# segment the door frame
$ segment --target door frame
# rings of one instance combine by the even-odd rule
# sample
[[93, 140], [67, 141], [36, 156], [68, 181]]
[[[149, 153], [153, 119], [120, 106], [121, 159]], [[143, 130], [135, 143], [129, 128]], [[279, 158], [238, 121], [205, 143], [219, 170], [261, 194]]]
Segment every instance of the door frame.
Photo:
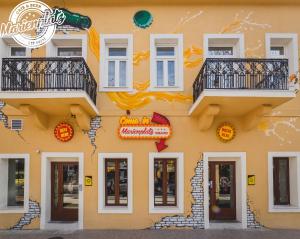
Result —
[[[84, 174], [84, 154], [81, 152], [43, 152], [41, 156], [41, 204], [40, 229], [63, 229], [70, 230], [83, 229], [83, 217], [84, 195], [84, 188], [83, 184]], [[51, 220], [51, 162], [71, 162], [78, 161], [79, 169], [79, 187], [81, 187], [81, 190], [79, 190], [79, 199], [78, 218], [78, 222], [74, 223], [49, 223]]]
[[241, 228], [246, 229], [247, 227], [247, 198], [246, 165], [246, 152], [203, 152], [203, 175], [204, 197], [204, 225], [205, 229], [210, 228], [209, 211], [209, 161], [235, 161], [236, 165], [235, 164], [236, 176], [236, 218], [240, 223]]

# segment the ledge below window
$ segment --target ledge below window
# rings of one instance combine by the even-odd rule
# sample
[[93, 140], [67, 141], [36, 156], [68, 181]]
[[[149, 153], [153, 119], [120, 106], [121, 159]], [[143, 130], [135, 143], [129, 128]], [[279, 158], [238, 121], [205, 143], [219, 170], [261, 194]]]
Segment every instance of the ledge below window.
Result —
[[0, 208], [0, 214], [5, 213], [9, 213], [13, 214], [13, 213], [17, 214], [21, 213], [19, 214], [27, 213], [27, 210], [23, 207], [7, 207], [5, 208]]
[[98, 213], [107, 214], [131, 214], [132, 212], [132, 208], [127, 207], [111, 206], [107, 206], [103, 208], [99, 208]]
[[275, 206], [275, 205], [269, 208], [269, 210], [270, 213], [296, 213], [300, 212], [300, 207], [295, 206], [291, 205], [281, 205]]
[[177, 207], [168, 206], [164, 206], [162, 207], [158, 207], [150, 208], [149, 211], [150, 214], [176, 214], [174, 213], [179, 214], [183, 214], [184, 212], [183, 208]]

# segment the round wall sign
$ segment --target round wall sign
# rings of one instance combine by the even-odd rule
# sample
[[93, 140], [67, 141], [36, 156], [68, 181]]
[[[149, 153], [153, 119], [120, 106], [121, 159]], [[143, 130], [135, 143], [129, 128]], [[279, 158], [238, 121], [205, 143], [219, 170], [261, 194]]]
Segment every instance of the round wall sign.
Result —
[[153, 18], [150, 12], [146, 10], [141, 10], [137, 12], [136, 12], [133, 18], [133, 20], [136, 26], [144, 29], [145, 28], [149, 27], [152, 23], [153, 22]]
[[69, 141], [73, 138], [74, 132], [73, 128], [70, 124], [62, 122], [63, 123], [60, 123], [55, 127], [54, 132], [55, 137], [60, 141], [65, 142]]
[[217, 129], [217, 135], [219, 139], [223, 142], [228, 142], [232, 140], [235, 136], [235, 128], [229, 123], [222, 123]]

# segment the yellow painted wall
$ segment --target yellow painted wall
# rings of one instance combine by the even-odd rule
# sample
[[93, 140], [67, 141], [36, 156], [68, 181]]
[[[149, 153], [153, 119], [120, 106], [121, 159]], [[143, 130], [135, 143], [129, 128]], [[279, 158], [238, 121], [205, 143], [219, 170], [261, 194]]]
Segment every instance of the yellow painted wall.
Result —
[[[71, 117], [50, 117], [49, 130], [39, 130], [26, 116], [24, 129], [19, 135], [15, 132], [9, 130], [0, 125], [0, 153], [30, 153], [30, 199], [40, 201], [41, 152], [84, 152], [84, 174], [93, 176], [93, 187], [84, 187], [84, 228], [148, 228], [165, 215], [149, 215], [148, 210], [148, 153], [157, 151], [153, 140], [122, 140], [118, 138], [117, 133], [119, 116], [125, 114], [125, 109], [118, 106], [127, 102], [115, 101], [116, 97], [135, 97], [131, 95], [98, 93], [97, 103], [102, 119], [101, 127], [97, 133], [96, 141], [97, 149], [95, 154], [91, 155], [93, 151], [88, 136], [82, 132]], [[247, 174], [256, 174], [256, 185], [247, 188], [250, 201], [259, 221], [265, 226], [275, 228], [300, 228], [300, 213], [268, 213], [267, 152], [272, 151], [299, 151], [300, 127], [299, 117], [300, 109], [299, 95], [293, 100], [274, 110], [275, 116], [266, 117], [257, 129], [246, 132], [242, 130], [239, 118], [217, 118], [211, 129], [205, 132], [200, 132], [197, 127], [197, 121], [186, 114], [192, 104], [190, 100], [168, 101], [170, 98], [178, 96], [178, 93], [168, 93], [162, 96], [155, 93], [141, 93], [136, 102], [142, 107], [131, 109], [131, 116], [151, 116], [154, 110], [167, 116], [171, 122], [173, 133], [172, 138], [167, 140], [168, 148], [163, 152], [184, 152], [185, 196], [185, 215], [189, 214], [191, 210], [191, 191], [190, 180], [194, 174], [194, 169], [203, 152], [229, 152], [234, 151], [247, 153]], [[246, 57], [265, 57], [265, 32], [276, 32], [300, 33], [300, 27], [298, 23], [300, 6], [211, 6], [207, 5], [173, 6], [142, 6], [134, 5], [118, 7], [114, 6], [88, 6], [82, 7], [78, 5], [69, 9], [91, 17], [94, 27], [98, 33], [132, 33], [134, 41], [134, 53], [149, 51], [150, 33], [184, 33], [184, 50], [194, 46], [201, 49], [203, 44], [203, 33], [245, 33]], [[105, 153], [116, 152], [133, 152], [133, 187], [134, 193], [133, 215], [97, 214], [98, 183], [97, 164], [97, 154], [101, 152]], [[54, 138], [53, 131], [55, 125], [62, 121], [67, 121], [72, 124], [75, 130], [75, 136], [69, 143], [60, 143]], [[217, 138], [215, 132], [218, 125], [225, 121], [229, 121], [237, 128], [236, 138], [230, 143], [221, 143]], [[141, 9], [146, 9], [152, 13], [154, 18], [153, 24], [145, 30], [134, 27], [132, 20], [134, 13]], [[192, 85], [201, 65], [190, 68], [184, 67], [184, 82], [185, 90], [179, 98], [192, 96]], [[149, 58], [134, 66], [134, 83], [142, 83], [149, 80]], [[23, 215], [9, 214], [0, 214], [0, 228], [7, 228], [13, 225]], [[99, 83], [99, 64], [94, 54], [88, 49], [88, 65]], [[5, 22], [12, 7], [0, 7], [0, 22]], [[33, 56], [44, 56], [44, 49], [33, 50]], [[38, 219], [34, 223], [25, 228], [39, 228]]]

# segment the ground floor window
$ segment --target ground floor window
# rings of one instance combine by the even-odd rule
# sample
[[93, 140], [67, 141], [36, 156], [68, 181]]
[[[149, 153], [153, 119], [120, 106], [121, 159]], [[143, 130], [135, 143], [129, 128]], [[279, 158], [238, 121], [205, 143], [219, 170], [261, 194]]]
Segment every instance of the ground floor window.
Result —
[[299, 192], [300, 183], [299, 179], [300, 175], [300, 153], [296, 152], [276, 152], [272, 153], [269, 153], [269, 211], [274, 212], [296, 211], [300, 211], [300, 200], [298, 196]]
[[27, 209], [28, 205], [28, 160], [28, 156], [18, 155], [0, 155], [0, 188], [1, 192], [0, 197], [0, 212], [6, 212], [18, 210], [22, 210]]
[[183, 173], [183, 153], [150, 153], [149, 156], [149, 209], [150, 213], [183, 213], [184, 180]]
[[98, 205], [98, 213], [132, 213], [132, 154], [128, 153], [100, 153], [98, 162], [99, 168], [98, 174], [99, 184], [99, 191], [98, 196], [99, 200]]

